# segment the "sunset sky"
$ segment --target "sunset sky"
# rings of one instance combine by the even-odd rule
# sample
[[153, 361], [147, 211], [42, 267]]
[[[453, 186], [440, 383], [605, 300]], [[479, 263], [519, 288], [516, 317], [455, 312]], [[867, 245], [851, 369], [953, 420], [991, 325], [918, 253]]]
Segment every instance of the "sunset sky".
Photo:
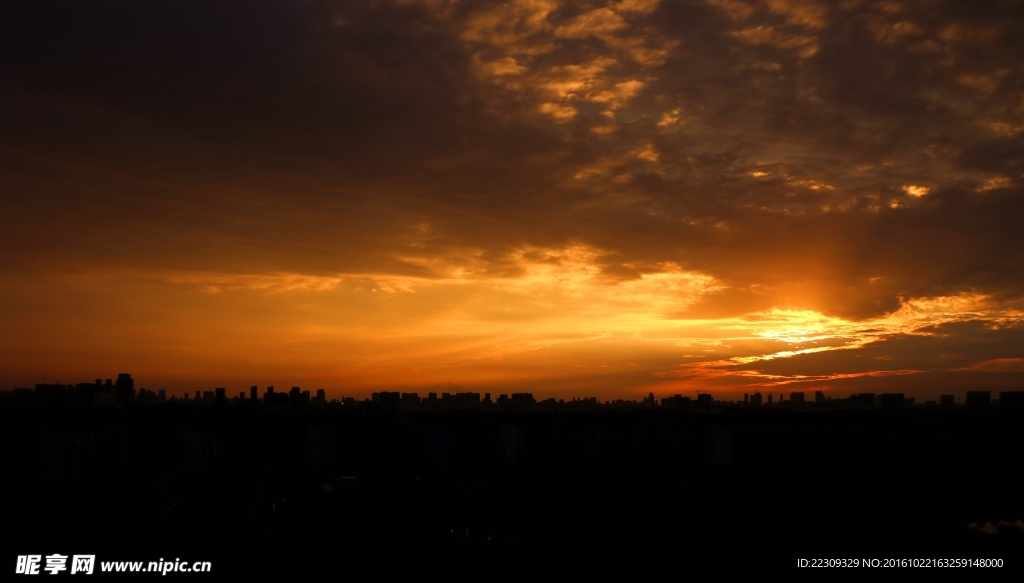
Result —
[[748, 392], [901, 392], [926, 400], [951, 391], [1024, 389], [1024, 6], [1021, 2], [744, 0], [506, 1], [467, 0], [62, 2], [7, 0], [0, 10], [0, 389], [132, 374], [138, 387], [186, 391], [273, 385], [364, 397], [377, 390], [527, 392], [544, 397], [598, 396], [601, 400], [708, 391], [729, 400]]

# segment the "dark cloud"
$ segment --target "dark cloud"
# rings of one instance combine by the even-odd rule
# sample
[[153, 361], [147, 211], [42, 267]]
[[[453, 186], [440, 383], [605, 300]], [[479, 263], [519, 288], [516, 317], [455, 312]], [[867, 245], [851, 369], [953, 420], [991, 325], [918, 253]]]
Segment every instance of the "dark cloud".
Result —
[[5, 2], [0, 10], [0, 172], [4, 187], [0, 264], [6, 273], [117, 269], [306, 274], [369, 273], [438, 277], [454, 265], [486, 278], [522, 275], [521, 250], [590, 246], [609, 283], [675, 267], [714, 276], [722, 286], [676, 317], [725, 317], [776, 307], [806, 308], [859, 320], [893, 312], [907, 299], [977, 293], [1010, 307], [1022, 301], [1024, 190], [1024, 9], [1016, 2], [895, 1], [830, 3], [792, 0], [587, 3], [412, 1], [397, 2]]

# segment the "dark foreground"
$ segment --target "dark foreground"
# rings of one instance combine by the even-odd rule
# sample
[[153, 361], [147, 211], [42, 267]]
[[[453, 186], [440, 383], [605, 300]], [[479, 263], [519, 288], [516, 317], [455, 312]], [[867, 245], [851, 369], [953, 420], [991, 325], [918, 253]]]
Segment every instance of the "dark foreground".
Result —
[[311, 572], [340, 575], [370, 570], [385, 574], [404, 570], [500, 575], [546, 568], [672, 568], [678, 572], [796, 572], [798, 558], [1002, 558], [1005, 571], [1019, 570], [1024, 554], [1024, 528], [1011, 525], [1024, 517], [1024, 415], [1013, 411], [727, 411], [713, 414], [677, 411], [574, 413], [483, 412], [410, 414], [277, 409], [159, 407], [95, 410], [25, 405], [0, 407], [8, 562], [23, 554], [95, 554], [98, 561], [211, 560], [213, 576]]

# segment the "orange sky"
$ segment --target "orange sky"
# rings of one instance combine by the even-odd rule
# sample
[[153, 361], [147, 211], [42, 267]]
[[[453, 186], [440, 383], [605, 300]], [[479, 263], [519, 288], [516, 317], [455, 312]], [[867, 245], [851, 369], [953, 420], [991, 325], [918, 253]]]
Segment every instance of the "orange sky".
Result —
[[182, 391], [293, 385], [362, 397], [374, 390], [533, 392], [539, 396], [621, 398], [709, 391], [728, 399], [751, 391], [897, 391], [924, 398], [981, 387], [999, 390], [1024, 388], [1023, 214], [1024, 103], [1021, 99], [1021, 14], [951, 2], [847, 2], [714, 0], [664, 4], [654, 0], [609, 2], [407, 0], [358, 7], [343, 2], [277, 3], [227, 8], [157, 2], [52, 11], [28, 3], [1, 17], [0, 212], [0, 388], [132, 374], [137, 386]]

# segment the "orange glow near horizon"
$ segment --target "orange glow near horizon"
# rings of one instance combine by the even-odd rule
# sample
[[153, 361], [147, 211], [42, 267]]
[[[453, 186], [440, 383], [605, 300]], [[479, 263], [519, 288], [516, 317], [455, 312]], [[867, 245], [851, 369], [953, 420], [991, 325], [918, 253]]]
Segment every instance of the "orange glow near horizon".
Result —
[[[172, 393], [215, 385], [240, 390], [256, 385], [324, 387], [333, 395], [363, 395], [373, 390], [427, 390], [450, 387], [486, 392], [533, 391], [541, 395], [598, 395], [602, 398], [638, 398], [650, 390], [658, 394], [700, 390], [729, 396], [786, 385], [786, 390], [827, 387], [830, 381], [923, 373], [923, 369], [893, 368], [882, 360], [849, 372], [841, 365], [821, 374], [764, 370], [761, 365], [843, 351], [854, 352], [897, 335], [935, 336], [937, 326], [976, 320], [988, 326], [1021, 325], [1024, 313], [1002, 308], [980, 294], [906, 300], [896, 312], [858, 322], [809, 310], [778, 308], [726, 317], [702, 318], [698, 310], [704, 297], [725, 291], [725, 286], [710, 276], [685, 272], [673, 264], [661, 264], [655, 272], [617, 281], [604, 276], [595, 260], [601, 253], [581, 245], [562, 249], [527, 248], [510, 254], [510, 275], [494, 276], [475, 270], [472, 257], [429, 265], [437, 278], [351, 274], [312, 276], [295, 274], [133, 273], [79, 274], [57, 277], [39, 292], [55, 303], [78, 303], [70, 320], [56, 313], [50, 323], [25, 323], [17, 343], [6, 340], [5, 353], [23, 355], [17, 360], [29, 369], [72, 382], [129, 370], [143, 386], [168, 386]], [[65, 355], [59, 368], [32, 358], [49, 351]], [[78, 339], [95, 338], [83, 347]]]

